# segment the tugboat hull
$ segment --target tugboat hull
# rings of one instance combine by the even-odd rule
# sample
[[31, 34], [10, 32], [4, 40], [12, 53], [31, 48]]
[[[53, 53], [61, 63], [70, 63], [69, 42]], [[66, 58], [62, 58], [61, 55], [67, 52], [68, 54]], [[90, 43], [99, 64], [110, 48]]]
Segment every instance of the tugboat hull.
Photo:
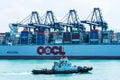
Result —
[[73, 71], [68, 70], [64, 71], [60, 71], [48, 70], [43, 70], [45, 69], [41, 70], [33, 70], [32, 73], [35, 74], [66, 74], [79, 73], [83, 73], [88, 72], [94, 68], [91, 67], [83, 67], [82, 69]]

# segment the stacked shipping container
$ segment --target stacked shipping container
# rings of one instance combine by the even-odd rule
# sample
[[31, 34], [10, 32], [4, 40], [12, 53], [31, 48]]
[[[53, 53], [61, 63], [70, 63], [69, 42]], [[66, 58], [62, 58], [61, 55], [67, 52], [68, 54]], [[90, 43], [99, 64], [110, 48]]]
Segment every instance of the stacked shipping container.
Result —
[[[106, 43], [104, 44], [115, 43], [120, 43], [119, 35], [120, 33], [117, 33], [116, 36], [118, 37], [114, 37], [113, 31], [103, 31], [101, 32], [95, 29], [96, 30], [91, 30], [90, 32], [86, 32], [85, 34], [81, 32], [78, 30], [74, 30], [71, 32], [49, 32], [49, 30], [44, 31], [40, 31], [36, 30], [33, 35], [32, 32], [25, 30], [21, 31], [21, 32], [20, 36], [16, 36], [15, 39], [13, 39], [11, 43], [12, 43], [13, 44], [38, 44], [38, 45], [41, 44], [75, 44], [86, 43], [95, 44], [104, 43], [102, 44]], [[10, 32], [5, 32], [7, 33], [0, 33], [0, 44], [8, 44], [10, 43], [9, 40], [11, 39]], [[116, 39], [115, 41], [113, 40]]]
[[19, 44], [20, 35], [16, 35], [14, 38], [13, 44]]
[[118, 43], [120, 44], [120, 32], [116, 33], [116, 38]]
[[92, 44], [98, 44], [99, 42], [99, 34], [98, 30], [91, 30], [89, 36], [89, 43]]
[[113, 31], [103, 31], [102, 34], [102, 42], [106, 44], [107, 43], [111, 43], [112, 41], [113, 35]]
[[49, 42], [49, 29], [45, 29], [44, 33], [45, 37], [45, 44], [48, 44]]
[[62, 44], [63, 37], [63, 33], [61, 32], [51, 32], [49, 35], [49, 43], [52, 44]]
[[49, 35], [49, 39], [48, 43], [50, 44], [54, 44], [54, 41], [53, 32], [50, 32]]
[[32, 33], [28, 31], [25, 30], [21, 32], [20, 39], [20, 43], [23, 44], [30, 44], [32, 41]]
[[72, 32], [72, 44], [79, 44], [80, 42], [80, 34], [79, 30], [75, 30], [73, 31]]
[[55, 32], [54, 34], [55, 44], [62, 44], [62, 41], [63, 37], [62, 32]]
[[64, 32], [63, 35], [63, 44], [71, 44], [71, 32]]
[[45, 38], [44, 31], [36, 31], [35, 34], [35, 39], [36, 37], [35, 41], [36, 39], [36, 44], [45, 44]]
[[4, 42], [5, 37], [5, 33], [0, 33], [0, 44], [3, 44]]
[[10, 36], [10, 32], [6, 32], [5, 35], [5, 43], [7, 44], [12, 43], [12, 40]]

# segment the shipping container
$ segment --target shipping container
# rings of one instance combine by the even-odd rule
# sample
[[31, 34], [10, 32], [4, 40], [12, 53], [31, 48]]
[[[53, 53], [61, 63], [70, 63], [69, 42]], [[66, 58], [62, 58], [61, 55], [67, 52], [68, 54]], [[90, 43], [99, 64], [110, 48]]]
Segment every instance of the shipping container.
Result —
[[96, 29], [94, 30], [89, 31], [92, 33], [98, 33], [98, 30]]
[[99, 38], [99, 34], [97, 33], [90, 33], [90, 39], [98, 39]]
[[80, 34], [78, 33], [72, 33], [72, 44], [79, 44], [80, 42]]
[[22, 31], [21, 30], [20, 39], [20, 44], [31, 44], [32, 42], [32, 35], [33, 37], [32, 32], [30, 32], [26, 30]]
[[71, 44], [71, 39], [69, 38], [63, 38], [63, 44]]
[[110, 31], [103, 31], [102, 34], [102, 43], [108, 44], [112, 43], [112, 41], [114, 34], [113, 36], [113, 31], [109, 30]]
[[98, 44], [99, 42], [99, 40], [97, 39], [90, 39], [90, 44]]
[[113, 33], [112, 43], [115, 44], [119, 43], [118, 42], [117, 38], [117, 34], [115, 33]]
[[70, 32], [64, 32], [63, 35], [63, 44], [71, 44], [71, 38], [72, 36]]
[[49, 29], [45, 29], [44, 33], [45, 37], [45, 44], [48, 44], [49, 42], [49, 33], [50, 35]]
[[5, 33], [0, 33], [0, 44], [3, 44], [5, 37]]
[[11, 44], [12, 40], [10, 36], [10, 32], [6, 32], [5, 35], [5, 42], [7, 45], [10, 41]]
[[[80, 31], [78, 30], [73, 30], [72, 33], [72, 44], [79, 44], [80, 42]], [[81, 38], [81, 40], [82, 40], [82, 39]]]
[[62, 44], [63, 40], [61, 39], [57, 39], [56, 41], [55, 39], [55, 44]]
[[71, 38], [71, 33], [69, 32], [64, 32], [63, 34], [63, 38]]
[[118, 32], [117, 34], [116, 32], [117, 43], [119, 43], [120, 45], [120, 32]]
[[89, 43], [92, 44], [96, 44], [100, 43], [100, 36], [99, 38], [100, 34], [98, 30], [91, 30], [89, 34]]
[[0, 33], [0, 44], [4, 44], [5, 36], [5, 34], [4, 33]]
[[19, 44], [19, 41], [20, 37], [15, 37], [14, 42], [13, 40], [13, 44]]
[[63, 37], [63, 33], [61, 32], [50, 32], [49, 37], [49, 43], [52, 44], [62, 44]]
[[62, 44], [63, 36], [62, 32], [54, 32], [54, 36], [55, 44]]
[[54, 44], [55, 42], [53, 41], [55, 41], [53, 36], [53, 32], [50, 32], [49, 34], [49, 38], [48, 43], [50, 44]]
[[45, 36], [43, 31], [36, 31], [34, 35], [34, 39], [36, 44], [45, 44]]

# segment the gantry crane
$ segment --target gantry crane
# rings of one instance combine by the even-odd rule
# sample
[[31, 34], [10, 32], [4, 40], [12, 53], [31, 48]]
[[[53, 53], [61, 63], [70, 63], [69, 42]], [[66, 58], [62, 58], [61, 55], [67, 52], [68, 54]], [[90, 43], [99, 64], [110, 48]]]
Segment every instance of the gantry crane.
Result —
[[69, 15], [64, 16], [66, 17], [66, 16], [68, 17], [64, 20], [65, 24], [64, 24], [66, 27], [67, 32], [69, 27], [71, 32], [73, 28], [75, 28], [82, 31], [85, 31], [85, 27], [84, 26], [81, 22], [78, 16], [76, 11], [73, 9], [74, 10], [70, 10], [68, 14]]
[[90, 30], [96, 29], [96, 27], [101, 27], [101, 29], [102, 31], [107, 29], [108, 28], [108, 24], [104, 21], [101, 11], [99, 8], [94, 8], [94, 9], [91, 15], [89, 15], [89, 17], [85, 20], [80, 22], [84, 23], [89, 24], [90, 28]]
[[[10, 24], [9, 28], [10, 26], [10, 30], [11, 28], [12, 30], [16, 27], [17, 28], [21, 27], [25, 28], [29, 30], [32, 29], [37, 30], [35, 29], [40, 30], [44, 30], [45, 28], [49, 28], [49, 26], [43, 24], [41, 19], [40, 19], [39, 15], [37, 11], [33, 11], [31, 14], [20, 22], [18, 23], [14, 23]], [[13, 29], [13, 27], [14, 27], [14, 28]]]
[[44, 21], [45, 26], [46, 25], [51, 27], [50, 28], [54, 30], [54, 31], [57, 30], [63, 30], [62, 23], [63, 22], [58, 22], [52, 11], [47, 11], [46, 14]]

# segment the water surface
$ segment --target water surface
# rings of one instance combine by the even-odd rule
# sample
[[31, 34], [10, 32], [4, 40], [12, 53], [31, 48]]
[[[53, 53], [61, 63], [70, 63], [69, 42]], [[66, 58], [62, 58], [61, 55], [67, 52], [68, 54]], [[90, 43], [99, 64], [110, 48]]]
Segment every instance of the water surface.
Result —
[[30, 72], [34, 69], [51, 68], [52, 66], [54, 61], [58, 61], [56, 60], [0, 60], [0, 80], [120, 80], [120, 60], [70, 60], [70, 62], [74, 65], [88, 66], [92, 66], [93, 68], [93, 70], [89, 72], [91, 73], [77, 74], [58, 74], [46, 75], [42, 74], [38, 75], [34, 75]]

